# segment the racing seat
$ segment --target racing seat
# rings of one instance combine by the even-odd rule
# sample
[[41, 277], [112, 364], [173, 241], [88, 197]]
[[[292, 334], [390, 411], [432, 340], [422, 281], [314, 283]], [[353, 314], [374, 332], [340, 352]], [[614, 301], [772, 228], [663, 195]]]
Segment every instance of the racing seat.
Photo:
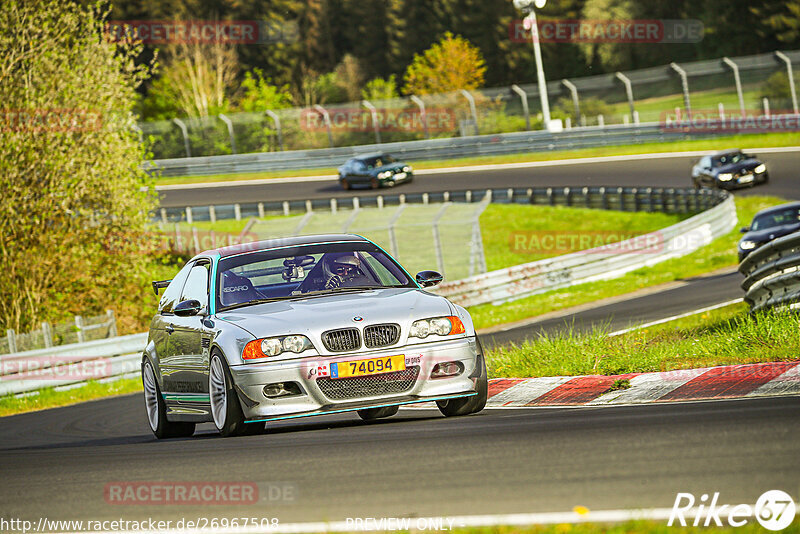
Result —
[[231, 271], [226, 271], [222, 273], [221, 292], [221, 302], [222, 306], [228, 306], [245, 302], [256, 299], [265, 298], [263, 294], [256, 289], [249, 278], [241, 276]]

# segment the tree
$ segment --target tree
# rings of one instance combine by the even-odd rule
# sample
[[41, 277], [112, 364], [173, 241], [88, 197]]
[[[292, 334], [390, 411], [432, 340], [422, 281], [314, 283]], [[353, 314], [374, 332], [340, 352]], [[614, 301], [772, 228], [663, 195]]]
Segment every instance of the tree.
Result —
[[239, 102], [239, 107], [241, 111], [256, 112], [262, 112], [266, 110], [271, 110], [287, 108], [292, 106], [292, 97], [289, 91], [288, 84], [280, 87], [271, 84], [271, 80], [264, 77], [263, 72], [259, 69], [254, 69], [254, 71], [245, 73], [245, 78], [242, 83], [241, 88], [243, 93]]
[[130, 316], [130, 310], [122, 308], [117, 303], [130, 300], [130, 295], [145, 291], [143, 241], [153, 199], [151, 193], [140, 191], [150, 180], [141, 168], [145, 155], [131, 127], [137, 87], [148, 74], [147, 69], [133, 63], [140, 47], [105, 39], [101, 6], [87, 7], [58, 0], [7, 0], [0, 12], [0, 96], [4, 109], [0, 134], [0, 227], [0, 327], [26, 330], [44, 320], [62, 320], [71, 314], [98, 312], [108, 307], [116, 308], [119, 316]]
[[426, 94], [448, 92], [463, 89], [475, 89], [482, 86], [486, 69], [485, 63], [479, 50], [464, 39], [447, 32], [440, 41], [420, 55], [416, 55], [406, 71], [404, 78], [405, 84], [403, 90], [406, 94]]
[[361, 91], [361, 95], [363, 99], [371, 101], [374, 100], [386, 100], [398, 98], [396, 79], [395, 75], [390, 75], [388, 79], [378, 78], [370, 80]]

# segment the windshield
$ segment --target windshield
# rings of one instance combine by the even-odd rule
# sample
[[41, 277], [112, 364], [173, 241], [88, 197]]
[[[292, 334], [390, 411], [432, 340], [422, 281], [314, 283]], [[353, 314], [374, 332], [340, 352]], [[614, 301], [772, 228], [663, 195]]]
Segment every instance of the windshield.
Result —
[[713, 158], [713, 166], [718, 167], [725, 166], [741, 162], [747, 158], [743, 153], [739, 152], [737, 153], [727, 154]]
[[780, 211], [773, 212], [756, 217], [751, 227], [751, 230], [761, 230], [773, 227], [800, 222], [800, 208], [793, 207], [791, 208], [787, 208]]
[[374, 244], [360, 242], [308, 245], [256, 252], [220, 260], [217, 277], [217, 304], [219, 310], [267, 301], [300, 298], [306, 296], [374, 288], [397, 287], [417, 287], [398, 264]]
[[389, 155], [383, 155], [378, 157], [365, 159], [364, 162], [369, 169], [380, 167], [397, 162], [394, 158]]

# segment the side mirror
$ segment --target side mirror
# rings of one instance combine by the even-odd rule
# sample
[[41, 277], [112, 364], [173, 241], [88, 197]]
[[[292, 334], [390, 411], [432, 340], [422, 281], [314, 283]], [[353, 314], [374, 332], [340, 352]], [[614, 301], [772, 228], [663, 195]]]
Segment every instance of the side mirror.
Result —
[[740, 233], [747, 233], [750, 229], [750, 227], [749, 226], [745, 226], [740, 229]]
[[423, 287], [431, 287], [436, 285], [442, 282], [443, 276], [439, 273], [435, 271], [422, 271], [416, 274], [415, 279], [418, 284]]
[[174, 307], [173, 313], [178, 316], [193, 316], [197, 315], [200, 311], [202, 306], [199, 301], [194, 299], [190, 299], [181, 302]]

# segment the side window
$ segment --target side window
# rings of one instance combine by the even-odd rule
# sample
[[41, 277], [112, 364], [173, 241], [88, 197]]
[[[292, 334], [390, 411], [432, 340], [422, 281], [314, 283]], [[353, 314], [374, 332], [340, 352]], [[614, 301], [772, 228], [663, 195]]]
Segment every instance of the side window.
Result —
[[207, 307], [208, 301], [208, 292], [209, 264], [205, 262], [194, 265], [191, 270], [182, 291], [180, 301], [193, 299], [199, 301], [203, 307]]
[[183, 267], [173, 279], [162, 295], [161, 299], [159, 302], [159, 313], [171, 313], [174, 306], [179, 302], [179, 298], [185, 282], [188, 276], [192, 264], [188, 264]]
[[353, 163], [354, 172], [362, 172], [366, 171], [366, 166], [363, 161], [357, 160]]

